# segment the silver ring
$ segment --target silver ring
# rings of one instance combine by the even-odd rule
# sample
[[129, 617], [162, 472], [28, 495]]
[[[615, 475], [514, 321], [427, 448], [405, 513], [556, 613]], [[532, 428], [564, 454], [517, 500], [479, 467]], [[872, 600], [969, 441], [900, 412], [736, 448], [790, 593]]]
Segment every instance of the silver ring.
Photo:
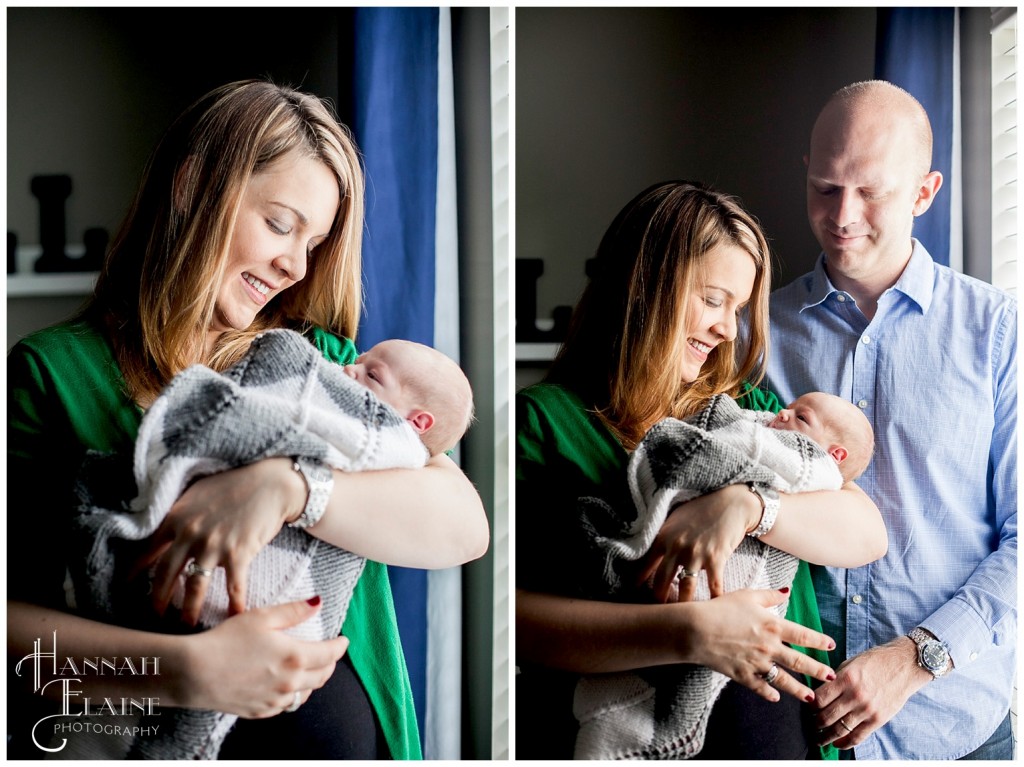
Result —
[[679, 580], [683, 578], [696, 577], [699, 575], [700, 570], [690, 570], [684, 567], [680, 567], [678, 573], [677, 571], [676, 579]]
[[208, 577], [213, 576], [214, 570], [201, 567], [196, 564], [195, 560], [191, 560], [186, 566], [184, 570], [185, 577], [191, 577], [197, 575]]
[[853, 729], [848, 726], [842, 718], [841, 718], [838, 723], [849, 733], [853, 733]]
[[769, 671], [761, 676], [767, 684], [772, 685], [780, 674], [780, 671], [777, 664], [773, 663]]
[[296, 711], [300, 707], [301, 697], [301, 692], [297, 690], [294, 693], [294, 699], [291, 705], [285, 709], [285, 712], [291, 713]]

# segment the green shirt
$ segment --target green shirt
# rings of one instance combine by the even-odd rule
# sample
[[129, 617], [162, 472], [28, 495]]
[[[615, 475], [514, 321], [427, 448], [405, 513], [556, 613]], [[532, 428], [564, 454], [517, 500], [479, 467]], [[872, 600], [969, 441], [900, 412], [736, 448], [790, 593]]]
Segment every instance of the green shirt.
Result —
[[[64, 610], [63, 585], [66, 558], [62, 533], [73, 509], [73, 482], [85, 451], [132, 453], [143, 411], [126, 395], [123, 379], [108, 341], [92, 324], [75, 321], [40, 331], [19, 342], [8, 355], [8, 486], [10, 499], [33, 498], [32, 507], [8, 514], [8, 546], [33, 544], [34, 572], [32, 578], [8, 576], [9, 596]], [[385, 565], [368, 561], [356, 588], [342, 630], [350, 640], [348, 654], [381, 723], [391, 753], [394, 759], [422, 759], [410, 681], [401, 647], [391, 590]], [[344, 365], [357, 357], [353, 342], [316, 329], [310, 339], [326, 359]]]
[[[557, 384], [541, 383], [522, 390], [516, 395], [516, 559], [517, 587], [572, 596], [570, 585], [583, 563], [564, 547], [564, 542], [576, 539], [575, 499], [585, 496], [598, 496], [615, 508], [617, 503], [632, 504], [626, 476], [629, 453], [575, 393]], [[820, 632], [821, 626], [808, 565], [801, 561], [792, 586], [786, 618]], [[737, 403], [746, 409], [776, 412], [782, 407], [774, 394], [748, 385]], [[550, 737], [559, 738], [567, 723], [556, 709], [548, 709], [540, 716], [558, 732]], [[827, 665], [827, 652], [795, 647]], [[838, 755], [833, 746], [822, 750], [823, 758], [834, 759]], [[554, 686], [565, 686], [570, 679], [554, 679]]]

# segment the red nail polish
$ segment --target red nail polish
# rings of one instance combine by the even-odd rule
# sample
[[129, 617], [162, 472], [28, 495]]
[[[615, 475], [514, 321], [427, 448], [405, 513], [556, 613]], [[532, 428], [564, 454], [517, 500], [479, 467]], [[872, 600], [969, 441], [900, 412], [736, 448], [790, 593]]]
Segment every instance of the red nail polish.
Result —
[[836, 646], [834, 641], [830, 641], [827, 647], [827, 650], [832, 651], [830, 650], [834, 650]]
[[827, 682], [828, 681], [834, 681], [836, 677], [834, 673], [829, 673], [826, 677]]
[[321, 601], [321, 596], [317, 595], [307, 600], [307, 602], [310, 606], [314, 606], [314, 607], [319, 605]]
[[810, 703], [814, 702], [815, 698], [813, 694], [814, 693], [809, 693], [809, 694], [804, 697], [806, 698], [804, 698], [806, 702]]
[[780, 589], [780, 592], [784, 594], [787, 593], [789, 593], [790, 589], [789, 587], [784, 587]]

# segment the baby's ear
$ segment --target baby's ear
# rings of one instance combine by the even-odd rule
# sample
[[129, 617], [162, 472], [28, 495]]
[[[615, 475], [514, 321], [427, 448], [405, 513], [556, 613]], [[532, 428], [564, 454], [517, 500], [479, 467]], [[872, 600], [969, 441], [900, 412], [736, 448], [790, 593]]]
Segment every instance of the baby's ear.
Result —
[[840, 465], [844, 462], [848, 455], [848, 451], [843, 447], [839, 445], [832, 445], [829, 449], [829, 455], [831, 455], [837, 464]]
[[435, 418], [430, 412], [419, 410], [413, 410], [406, 418], [416, 431], [421, 434], [429, 430], [434, 424]]

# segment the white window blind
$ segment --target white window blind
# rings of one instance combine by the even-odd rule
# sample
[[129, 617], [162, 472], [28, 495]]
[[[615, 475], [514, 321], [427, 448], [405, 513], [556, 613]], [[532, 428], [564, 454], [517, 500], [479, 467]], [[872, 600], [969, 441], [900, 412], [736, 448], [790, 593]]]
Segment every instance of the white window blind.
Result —
[[992, 283], [1016, 296], [1017, 280], [1018, 191], [1017, 128], [1018, 121], [1017, 104], [1016, 9], [998, 9], [993, 15], [992, 52]]
[[495, 456], [494, 503], [492, 541], [494, 556], [493, 591], [492, 760], [509, 760], [510, 664], [510, 613], [509, 532], [510, 374], [509, 353], [511, 346], [510, 251], [511, 182], [510, 113], [511, 109], [510, 22], [508, 7], [493, 7], [490, 11], [492, 199], [494, 327]]

